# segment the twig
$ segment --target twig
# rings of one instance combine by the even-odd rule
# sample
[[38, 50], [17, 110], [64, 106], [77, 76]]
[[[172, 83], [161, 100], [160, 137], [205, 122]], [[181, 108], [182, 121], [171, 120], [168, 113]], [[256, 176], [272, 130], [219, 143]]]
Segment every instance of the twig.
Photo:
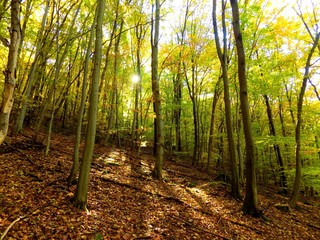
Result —
[[195, 224], [189, 223], [191, 222], [186, 221], [183, 219], [170, 215], [167, 215], [170, 217], [174, 219], [182, 222], [188, 225], [189, 226], [194, 228], [200, 231], [216, 236], [226, 240], [229, 240], [229, 238], [213, 232], [211, 232], [207, 230], [194, 225]]
[[65, 181], [65, 179], [63, 178], [59, 178], [57, 179], [56, 179], [50, 182], [43, 187], [43, 189], [38, 193], [40, 194], [48, 187], [53, 185], [57, 182], [62, 181], [60, 180]]
[[13, 221], [6, 229], [2, 234], [0, 238], [0, 240], [3, 240], [6, 235], [11, 228], [12, 228], [14, 224], [27, 217], [27, 215], [23, 216], [22, 216]]

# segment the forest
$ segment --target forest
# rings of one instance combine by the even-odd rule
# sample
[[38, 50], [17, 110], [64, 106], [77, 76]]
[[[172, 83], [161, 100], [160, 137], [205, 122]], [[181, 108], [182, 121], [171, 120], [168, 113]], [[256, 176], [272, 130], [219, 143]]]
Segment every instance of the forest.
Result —
[[274, 1], [268, 0], [96, 0], [24, 0], [0, 0], [0, 162], [0, 239], [262, 239], [319, 239], [320, 233], [320, 4], [317, 0]]

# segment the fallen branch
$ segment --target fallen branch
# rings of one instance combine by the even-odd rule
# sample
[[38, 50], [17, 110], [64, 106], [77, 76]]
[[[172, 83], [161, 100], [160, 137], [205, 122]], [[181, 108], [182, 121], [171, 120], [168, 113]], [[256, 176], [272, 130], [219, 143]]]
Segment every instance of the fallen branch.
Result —
[[227, 218], [223, 218], [221, 219], [226, 220], [234, 224], [250, 229], [254, 231], [259, 234], [263, 233], [263, 231], [256, 228], [252, 226], [247, 225], [243, 223], [237, 222]]
[[60, 178], [56, 179], [50, 182], [43, 187], [43, 189], [37, 194], [40, 194], [48, 187], [53, 185], [57, 182], [61, 181], [65, 181], [65, 179], [63, 178]]
[[142, 189], [136, 186], [125, 183], [119, 182], [112, 179], [111, 179], [104, 177], [99, 177], [103, 180], [107, 182], [108, 182], [122, 186], [136, 190], [140, 192], [145, 193], [145, 194], [154, 196], [164, 198], [167, 200], [172, 200], [179, 203], [184, 204], [185, 204], [184, 202], [179, 199], [172, 196], [168, 196], [158, 193], [153, 193]]
[[27, 217], [27, 215], [23, 216], [22, 216], [13, 221], [5, 230], [2, 234], [0, 238], [0, 240], [3, 240], [6, 235], [7, 235], [8, 231], [12, 228], [14, 224]]
[[195, 174], [188, 174], [180, 172], [176, 172], [176, 171], [170, 169], [166, 169], [165, 171], [174, 175], [177, 176], [185, 177], [195, 179], [193, 180], [206, 181], [210, 181], [212, 180], [208, 177], [204, 176], [205, 177], [198, 176]]
[[7, 142], [6, 143], [8, 146], [9, 147], [17, 151], [23, 155], [25, 156], [29, 163], [30, 163], [35, 166], [39, 168], [40, 166], [33, 162], [31, 158], [25, 153], [21, 150], [13, 146]]
[[139, 191], [148, 195], [159, 197], [164, 199], [167, 200], [173, 201], [186, 206], [193, 209], [195, 211], [200, 212], [207, 215], [211, 216], [214, 215], [210, 212], [203, 210], [205, 209], [199, 208], [199, 209], [192, 206], [181, 200], [180, 199], [173, 196], [164, 195], [160, 193], [153, 193], [142, 189], [136, 186], [125, 183], [120, 182], [104, 177], [101, 176], [100, 178], [104, 181], [108, 182], [129, 188]]
[[34, 174], [23, 171], [25, 176], [29, 176], [35, 180], [33, 181], [42, 182], [44, 181], [36, 175]]
[[194, 224], [191, 223], [183, 219], [176, 217], [172, 215], [167, 215], [170, 217], [174, 219], [182, 222], [187, 225], [200, 231], [203, 232], [210, 234], [223, 239], [228, 240], [229, 240], [229, 238], [213, 232], [211, 232], [207, 230], [194, 225]]
[[308, 223], [307, 226], [314, 228], [318, 230], [320, 230], [320, 226], [314, 225], [310, 223]]
[[1, 235], [0, 240], [3, 240], [4, 238], [12, 227], [18, 222], [24, 219], [26, 219], [31, 215], [35, 215], [42, 212], [40, 209], [43, 209], [47, 207], [55, 207], [59, 209], [60, 207], [61, 206], [57, 206], [52, 204], [48, 204], [43, 206], [42, 206], [39, 208], [34, 210], [23, 216], [19, 217], [12, 222]]

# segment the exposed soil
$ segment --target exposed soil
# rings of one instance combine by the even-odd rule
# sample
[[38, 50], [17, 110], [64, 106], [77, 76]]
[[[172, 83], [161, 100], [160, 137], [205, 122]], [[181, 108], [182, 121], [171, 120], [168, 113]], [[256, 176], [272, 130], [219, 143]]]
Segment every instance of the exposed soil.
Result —
[[226, 184], [215, 181], [213, 176], [189, 166], [187, 159], [182, 160], [171, 158], [165, 162], [163, 181], [153, 180], [151, 173], [155, 158], [145, 150], [138, 156], [130, 150], [96, 144], [90, 177], [88, 205], [89, 212], [80, 211], [71, 204], [76, 186], [68, 186], [66, 181], [72, 162], [74, 137], [55, 132], [51, 144], [51, 149], [47, 158], [44, 153], [44, 146], [40, 144], [33, 144], [31, 138], [32, 133], [28, 132], [23, 136], [9, 138], [0, 148], [0, 233], [7, 239], [269, 239], [320, 239], [320, 206], [319, 201], [307, 199], [305, 203], [299, 202], [298, 208], [287, 211], [278, 206], [287, 203], [288, 196], [277, 194], [273, 187], [259, 187], [259, 206], [269, 221], [244, 215], [241, 210], [242, 203], [231, 198]]

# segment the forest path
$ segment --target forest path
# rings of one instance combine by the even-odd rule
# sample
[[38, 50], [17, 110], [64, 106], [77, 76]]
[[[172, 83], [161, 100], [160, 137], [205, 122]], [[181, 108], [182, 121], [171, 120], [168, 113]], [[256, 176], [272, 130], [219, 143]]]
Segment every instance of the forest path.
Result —
[[69, 187], [65, 181], [72, 163], [74, 137], [55, 132], [52, 142], [52, 148], [48, 157], [44, 157], [44, 150], [41, 144], [33, 145], [28, 137], [20, 136], [9, 139], [10, 145], [1, 145], [0, 161], [2, 165], [0, 172], [0, 234], [8, 230], [4, 239], [271, 239], [320, 239], [320, 204], [308, 205], [299, 203], [299, 208], [284, 212], [276, 208], [277, 204], [287, 202], [287, 197], [276, 193], [270, 188], [259, 188], [259, 203], [269, 222], [243, 215], [241, 211], [241, 204], [231, 198], [224, 184], [213, 181], [213, 177], [178, 160], [165, 162], [163, 181], [154, 180], [151, 175], [154, 161], [153, 156], [145, 152], [138, 156], [132, 151], [96, 144], [90, 177], [88, 206], [90, 212], [82, 212], [73, 207], [71, 200], [76, 186]]

